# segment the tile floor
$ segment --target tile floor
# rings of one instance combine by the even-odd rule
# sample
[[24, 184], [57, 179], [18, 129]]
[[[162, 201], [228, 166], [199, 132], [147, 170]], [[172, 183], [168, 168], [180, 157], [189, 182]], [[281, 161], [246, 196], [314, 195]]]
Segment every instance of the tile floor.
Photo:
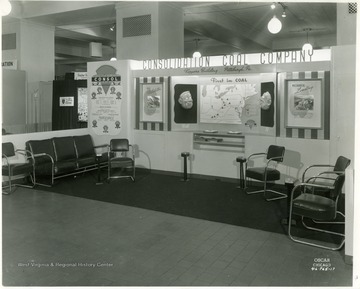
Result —
[[[8, 286], [185, 286], [352, 286], [352, 266], [344, 264], [344, 251], [333, 252], [294, 243], [285, 235], [268, 232], [130, 207], [22, 188], [18, 188], [12, 195], [3, 195], [2, 201], [3, 211], [3, 285]], [[322, 267], [313, 266], [319, 258], [327, 259]]]

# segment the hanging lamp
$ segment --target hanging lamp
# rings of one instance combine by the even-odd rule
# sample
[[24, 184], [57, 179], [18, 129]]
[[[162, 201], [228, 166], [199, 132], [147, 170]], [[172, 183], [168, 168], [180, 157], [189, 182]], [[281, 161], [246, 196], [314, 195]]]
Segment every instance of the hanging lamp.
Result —
[[113, 51], [113, 57], [111, 57], [110, 61], [116, 61], [117, 59], [115, 56], [115, 50], [114, 52], [115, 47], [112, 47]]
[[309, 28], [305, 29], [305, 30], [307, 34], [307, 38], [306, 42], [303, 46], [302, 49], [303, 51], [307, 51], [311, 52], [313, 51], [313, 47], [310, 43], [308, 39], [308, 35], [309, 31], [312, 31], [310, 30], [312, 29]]
[[282, 28], [282, 24], [280, 20], [274, 15], [272, 19], [269, 22], [267, 26], [268, 30], [273, 34], [276, 34], [280, 32]]
[[201, 54], [198, 50], [198, 43], [199, 39], [195, 39], [196, 43], [196, 50], [193, 54], [193, 58], [200, 58], [201, 56]]
[[10, 14], [10, 13], [12, 9], [12, 8], [11, 4], [9, 0], [3, 0], [5, 1], [0, 1], [2, 2], [1, 5], [0, 12], [1, 16], [5, 16], [9, 14]]

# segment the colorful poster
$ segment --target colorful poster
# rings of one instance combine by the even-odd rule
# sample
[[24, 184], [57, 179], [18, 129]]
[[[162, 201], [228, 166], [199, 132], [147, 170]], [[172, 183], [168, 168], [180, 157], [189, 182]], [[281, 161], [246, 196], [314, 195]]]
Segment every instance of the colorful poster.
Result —
[[141, 122], [163, 122], [163, 118], [164, 88], [164, 83], [142, 83], [141, 95], [142, 99], [140, 100]]
[[318, 129], [322, 128], [323, 93], [322, 84], [322, 79], [294, 79], [290, 80], [285, 80], [286, 86], [286, 95], [285, 99], [286, 103], [286, 127], [305, 128], [314, 128]]
[[121, 119], [120, 115], [121, 107], [122, 95], [121, 76], [117, 72], [116, 68], [110, 65], [103, 65], [96, 70], [96, 74], [91, 76], [90, 99], [91, 103], [90, 124], [91, 128], [95, 131], [96, 134], [101, 135], [107, 134], [110, 135], [117, 135], [121, 128]]

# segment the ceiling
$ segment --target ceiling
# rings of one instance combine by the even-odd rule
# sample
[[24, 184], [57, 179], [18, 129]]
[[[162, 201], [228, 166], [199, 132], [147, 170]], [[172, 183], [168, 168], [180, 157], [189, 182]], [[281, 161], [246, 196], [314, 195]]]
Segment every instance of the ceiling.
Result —
[[[274, 9], [269, 8], [272, 2], [244, 2], [240, 1], [200, 2], [170, 2], [164, 1], [164, 5], [169, 5], [174, 8], [183, 10], [184, 16], [184, 57], [190, 57], [196, 47], [196, 39], [198, 39], [198, 47], [203, 55], [220, 55], [238, 53], [252, 53], [264, 51], [297, 50], [301, 48], [307, 37], [315, 48], [322, 48], [336, 45], [336, 3], [284, 2], [277, 2]], [[57, 65], [70, 65], [80, 70], [89, 61], [107, 60], [113, 55], [116, 44], [116, 33], [110, 30], [116, 20], [115, 5], [118, 1], [26, 1], [11, 1], [13, 8], [11, 14], [3, 18], [4, 23], [19, 18], [47, 25], [55, 26], [55, 53]], [[89, 57], [83, 50], [89, 48], [89, 42], [101, 42], [103, 46], [103, 59]], [[283, 22], [283, 27], [279, 34], [271, 34], [267, 29], [267, 23], [275, 15]], [[286, 18], [280, 17], [285, 10]], [[309, 30], [308, 35], [305, 30]]]

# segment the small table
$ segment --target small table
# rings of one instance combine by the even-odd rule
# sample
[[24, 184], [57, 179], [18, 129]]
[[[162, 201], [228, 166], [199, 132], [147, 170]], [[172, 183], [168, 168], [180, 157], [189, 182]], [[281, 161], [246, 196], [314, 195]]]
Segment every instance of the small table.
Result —
[[97, 154], [96, 157], [98, 172], [97, 180], [96, 185], [101, 185], [104, 183], [101, 180], [101, 161], [100, 163], [102, 156], [102, 154]]
[[[282, 224], [284, 225], [288, 225], [289, 217], [289, 213], [291, 197], [291, 194], [294, 187], [294, 181], [285, 181], [285, 183], [287, 194], [287, 218], [283, 218], [281, 221]], [[296, 225], [296, 222], [293, 218], [292, 221], [292, 225]]]
[[182, 152], [181, 154], [181, 158], [182, 156], [184, 161], [184, 166], [183, 177], [182, 181], [188, 181], [187, 168], [187, 158], [189, 157], [190, 153], [188, 152]]
[[239, 162], [240, 166], [240, 171], [239, 186], [237, 188], [243, 189], [245, 188], [244, 171], [244, 167], [243, 167], [245, 162], [247, 161], [245, 157], [237, 157], [236, 160], [236, 162]]

